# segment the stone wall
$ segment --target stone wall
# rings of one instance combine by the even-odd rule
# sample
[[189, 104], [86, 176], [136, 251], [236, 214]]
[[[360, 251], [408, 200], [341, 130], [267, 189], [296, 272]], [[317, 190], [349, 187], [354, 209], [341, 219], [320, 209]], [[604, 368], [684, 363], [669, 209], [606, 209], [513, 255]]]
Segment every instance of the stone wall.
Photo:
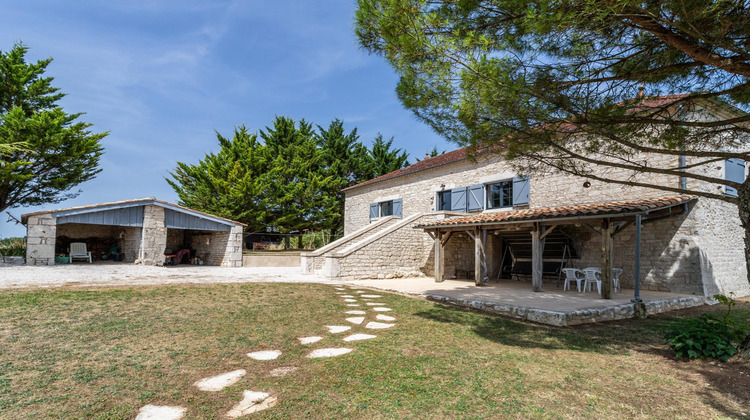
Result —
[[434, 241], [429, 235], [413, 227], [436, 219], [435, 215], [417, 215], [407, 218], [370, 238], [366, 243], [359, 245], [352, 249], [326, 255], [324, 272], [327, 277], [368, 278], [390, 278], [422, 275], [428, 263], [429, 255], [433, 247]]
[[144, 208], [143, 225], [142, 230], [141, 245], [138, 258], [135, 262], [145, 265], [164, 265], [165, 260], [164, 253], [167, 243], [167, 229], [164, 224], [164, 208], [159, 206], [147, 205]]
[[133, 263], [138, 259], [142, 235], [142, 229], [139, 227], [119, 227], [121, 235], [121, 244], [122, 248], [121, 250], [122, 254], [121, 261], [129, 263]]
[[242, 267], [242, 226], [235, 226], [229, 231], [203, 231], [198, 234], [191, 235], [190, 247], [196, 251], [197, 257], [203, 260], [206, 265], [233, 267]]
[[56, 219], [49, 214], [41, 214], [36, 216], [30, 216], [27, 221], [27, 237], [26, 260], [27, 264], [36, 265], [38, 259], [47, 259], [47, 265], [54, 265], [56, 229]]
[[[687, 215], [646, 224], [643, 228], [641, 259], [642, 269], [641, 278], [644, 289], [711, 295], [720, 292], [725, 293], [733, 292], [739, 296], [750, 295], [744, 255], [743, 229], [740, 224], [736, 205], [715, 199], [700, 198]], [[480, 156], [474, 163], [466, 160], [347, 191], [345, 206], [345, 232], [351, 232], [369, 223], [369, 204], [399, 198], [403, 200], [403, 217], [417, 213], [428, 213], [434, 210], [436, 194], [444, 184], [444, 190], [512, 178], [517, 175], [501, 156]], [[546, 173], [533, 176], [530, 182], [530, 208], [539, 208], [666, 196], [676, 194], [655, 188], [633, 187], [605, 183], [565, 174]], [[624, 287], [633, 287], [634, 227], [630, 226], [619, 234], [614, 241], [614, 266], [623, 268], [621, 282]], [[651, 174], [638, 174], [618, 169], [598, 169], [600, 175], [677, 188], [681, 185], [679, 177]], [[601, 265], [600, 238], [589, 233], [586, 240], [580, 242], [581, 260], [575, 263], [581, 267]], [[473, 255], [473, 244], [466, 243], [466, 251], [451, 250], [450, 241], [446, 253], [446, 277], [456, 269], [463, 270], [470, 251]], [[723, 192], [719, 185], [687, 179], [688, 188], [714, 193]], [[705, 175], [719, 178], [723, 177], [723, 163], [719, 162], [700, 168]], [[677, 166], [679, 157], [657, 156], [648, 158], [656, 164]], [[587, 189], [582, 185], [587, 180], [592, 184]], [[433, 275], [431, 267], [426, 273]]]

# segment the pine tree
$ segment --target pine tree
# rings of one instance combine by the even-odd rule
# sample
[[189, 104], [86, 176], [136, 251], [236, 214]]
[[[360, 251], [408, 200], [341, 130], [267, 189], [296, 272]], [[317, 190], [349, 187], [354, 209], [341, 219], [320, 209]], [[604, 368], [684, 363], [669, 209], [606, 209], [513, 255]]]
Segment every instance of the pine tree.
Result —
[[52, 59], [39, 60], [34, 64], [26, 62], [25, 58], [28, 48], [18, 42], [9, 52], [0, 52], [0, 211], [10, 207], [55, 203], [77, 196], [79, 192], [70, 192], [71, 188], [91, 179], [101, 171], [98, 167], [102, 149], [100, 142], [108, 133], [92, 133], [89, 129], [92, 124], [76, 121], [82, 113], [68, 114], [57, 103], [65, 95], [51, 85], [53, 77], [42, 77]]
[[378, 134], [375, 139], [369, 152], [371, 160], [368, 173], [369, 179], [377, 177], [394, 171], [400, 169], [409, 165], [408, 160], [408, 154], [401, 149], [391, 149], [394, 138], [384, 142], [382, 134]]

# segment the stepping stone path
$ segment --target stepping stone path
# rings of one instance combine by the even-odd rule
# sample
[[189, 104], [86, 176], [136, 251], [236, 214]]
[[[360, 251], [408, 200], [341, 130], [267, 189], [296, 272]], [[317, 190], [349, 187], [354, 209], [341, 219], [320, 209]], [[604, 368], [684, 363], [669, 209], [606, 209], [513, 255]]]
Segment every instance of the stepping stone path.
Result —
[[366, 317], [349, 317], [351, 318], [346, 318], [346, 322], [347, 321], [354, 324], [361, 324], [364, 322], [365, 318]]
[[310, 337], [302, 337], [298, 338], [301, 344], [305, 345], [307, 344], [311, 344], [319, 341], [323, 339], [323, 337], [317, 336], [312, 336]]
[[[243, 399], [226, 413], [226, 417], [236, 418], [248, 415], [275, 406], [278, 402], [278, 398], [266, 392], [247, 390], [243, 392]], [[239, 369], [233, 371], [202, 379], [192, 384], [200, 390], [210, 392], [217, 392], [238, 382], [246, 375], [246, 370]], [[158, 406], [149, 404], [141, 408], [135, 420], [179, 420], [186, 414], [187, 408], [176, 406]], [[369, 300], [383, 296], [375, 294], [368, 294], [363, 290], [353, 290], [341, 287], [336, 287], [336, 294], [343, 298], [347, 307], [361, 307], [354, 295], [343, 293], [347, 292], [359, 294], [359, 298]], [[316, 349], [307, 354], [306, 358], [323, 358], [340, 356], [352, 352], [352, 348], [336, 347]], [[265, 350], [247, 353], [247, 356], [256, 360], [275, 360], [283, 353], [278, 350]], [[283, 377], [293, 373], [299, 368], [295, 366], [282, 366], [271, 370], [267, 375], [274, 377]], [[359, 325], [363, 324], [366, 319], [367, 312], [362, 310], [349, 310], [344, 313], [351, 315], [366, 315], [355, 317], [347, 317], [346, 321]], [[349, 342], [373, 339], [378, 337], [370, 334], [356, 333], [341, 339], [345, 342]], [[386, 323], [371, 321], [363, 326], [369, 329], [384, 329], [395, 327], [396, 323]], [[328, 325], [324, 327], [332, 334], [336, 334], [351, 330], [351, 326]], [[298, 337], [299, 342], [303, 345], [311, 344], [321, 341], [325, 337], [317, 336]], [[375, 312], [389, 312], [390, 308], [384, 307], [385, 303], [365, 302]], [[381, 314], [377, 314], [375, 318], [379, 321], [396, 321], [395, 317]]]
[[269, 375], [271, 376], [278, 377], [283, 377], [291, 374], [295, 372], [298, 368], [299, 367], [293, 366], [288, 366], [284, 367], [279, 367], [272, 370]]
[[247, 372], [243, 369], [234, 371], [211, 377], [202, 379], [192, 384], [202, 391], [210, 391], [214, 392], [219, 391], [239, 381]]
[[313, 351], [305, 357], [310, 358], [319, 358], [334, 357], [349, 353], [354, 349], [346, 348], [325, 348], [323, 349], [318, 349]]
[[354, 334], [344, 338], [343, 341], [349, 342], [351, 341], [355, 341], [371, 339], [376, 337], [375, 335], [363, 334]]
[[330, 333], [334, 334], [344, 332], [349, 330], [352, 328], [349, 326], [326, 326], [326, 327]]
[[188, 409], [183, 407], [165, 406], [146, 405], [139, 410], [139, 414], [137, 415], [136, 420], [177, 420], [182, 418]]
[[396, 325], [397, 324], [391, 324], [376, 322], [370, 322], [365, 325], [365, 328], [374, 329], [385, 329], [390, 328]]
[[278, 402], [277, 398], [271, 396], [267, 393], [247, 390], [243, 392], [243, 400], [233, 407], [226, 415], [231, 418], [237, 418], [272, 407]]
[[283, 352], [276, 350], [270, 350], [268, 351], [261, 351], [248, 353], [247, 356], [253, 359], [258, 360], [273, 360], [279, 357]]

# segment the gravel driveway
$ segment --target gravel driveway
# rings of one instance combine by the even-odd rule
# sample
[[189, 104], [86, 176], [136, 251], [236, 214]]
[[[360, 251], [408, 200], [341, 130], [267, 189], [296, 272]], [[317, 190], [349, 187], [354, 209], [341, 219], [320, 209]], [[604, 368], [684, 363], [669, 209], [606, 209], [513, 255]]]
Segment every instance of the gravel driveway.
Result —
[[103, 286], [150, 285], [192, 283], [199, 284], [226, 283], [264, 282], [299, 282], [339, 284], [321, 276], [301, 274], [301, 269], [294, 267], [290, 268], [244, 267], [238, 268], [207, 266], [184, 265], [164, 267], [147, 266], [119, 263], [98, 263], [92, 264], [81, 263], [77, 264], [62, 264], [51, 266], [22, 266], [14, 265], [0, 266], [0, 289], [23, 288], [42, 288], [72, 286]]

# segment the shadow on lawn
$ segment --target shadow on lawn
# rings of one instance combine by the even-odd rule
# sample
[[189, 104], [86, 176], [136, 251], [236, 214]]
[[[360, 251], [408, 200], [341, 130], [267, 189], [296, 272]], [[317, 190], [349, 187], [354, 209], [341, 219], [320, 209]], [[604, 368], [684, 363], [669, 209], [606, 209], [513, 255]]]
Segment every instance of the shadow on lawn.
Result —
[[622, 322], [614, 322], [602, 324], [594, 324], [572, 327], [555, 327], [526, 323], [496, 316], [478, 313], [469, 309], [436, 304], [434, 308], [416, 313], [416, 316], [433, 321], [468, 326], [480, 337], [506, 345], [530, 348], [568, 350], [607, 354], [627, 354], [637, 346], [643, 344], [665, 344], [661, 338], [663, 334], [663, 323], [644, 321], [636, 325], [634, 320], [627, 324]]

